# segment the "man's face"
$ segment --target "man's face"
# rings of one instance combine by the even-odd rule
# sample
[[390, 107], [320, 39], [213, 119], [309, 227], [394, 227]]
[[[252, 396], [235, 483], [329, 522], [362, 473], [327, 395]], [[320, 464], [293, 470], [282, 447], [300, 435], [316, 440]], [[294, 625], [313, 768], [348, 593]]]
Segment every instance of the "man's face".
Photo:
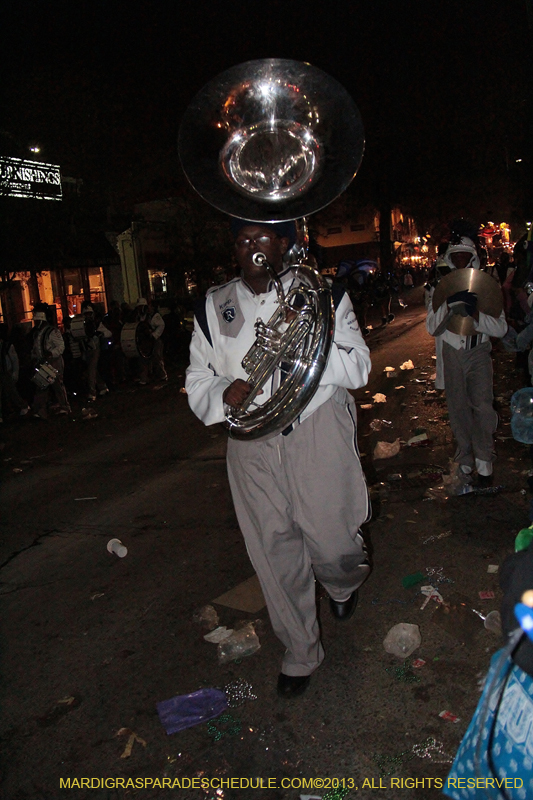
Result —
[[281, 271], [283, 255], [288, 247], [288, 239], [279, 237], [270, 228], [253, 223], [239, 230], [235, 244], [237, 262], [241, 268], [245, 279], [263, 278], [269, 276], [265, 266], [256, 266], [252, 259], [254, 254], [260, 252], [264, 254], [268, 262], [277, 272]]
[[457, 269], [462, 269], [467, 267], [470, 262], [472, 258], [472, 253], [467, 251], [458, 251], [451, 254], [450, 259]]

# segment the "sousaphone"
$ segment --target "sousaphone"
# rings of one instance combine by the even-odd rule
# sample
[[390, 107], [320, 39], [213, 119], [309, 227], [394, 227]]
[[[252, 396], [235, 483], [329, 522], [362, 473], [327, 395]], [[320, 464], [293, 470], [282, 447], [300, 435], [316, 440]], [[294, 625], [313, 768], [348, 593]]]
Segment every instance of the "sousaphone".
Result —
[[[270, 223], [301, 219], [329, 205], [348, 186], [360, 166], [364, 149], [364, 131], [359, 111], [349, 94], [335, 79], [309, 64], [283, 59], [266, 59], [239, 64], [218, 76], [199, 92], [185, 113], [180, 128], [178, 147], [183, 170], [194, 189], [211, 205], [230, 215], [259, 223]], [[233, 439], [255, 439], [274, 435], [294, 422], [315, 394], [328, 358], [334, 331], [334, 309], [329, 285], [317, 271], [302, 262], [296, 268], [299, 285], [286, 296], [280, 280], [261, 252], [253, 257], [266, 266], [277, 289], [279, 308], [268, 322], [256, 323], [256, 341], [242, 362], [253, 389], [243, 406], [228, 413], [225, 422]], [[262, 405], [255, 402], [263, 387], [277, 372], [279, 389]], [[287, 310], [296, 311], [296, 318], [286, 327]]]

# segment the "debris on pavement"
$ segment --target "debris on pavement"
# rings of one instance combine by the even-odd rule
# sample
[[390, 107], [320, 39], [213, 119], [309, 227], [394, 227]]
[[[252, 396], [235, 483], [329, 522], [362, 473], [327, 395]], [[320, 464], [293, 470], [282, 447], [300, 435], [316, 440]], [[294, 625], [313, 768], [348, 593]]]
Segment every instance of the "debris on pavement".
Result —
[[410, 446], [422, 443], [428, 441], [428, 436], [426, 432], [419, 434], [412, 437], [407, 441], [407, 445]]
[[240, 721], [232, 716], [230, 713], [226, 712], [220, 716], [216, 724], [212, 722], [208, 722], [207, 729], [208, 734], [213, 737], [214, 741], [216, 742], [223, 738], [226, 735], [234, 736], [239, 734], [242, 726]]
[[441, 712], [440, 712], [438, 716], [443, 719], [454, 723], [458, 723], [461, 719], [449, 711], [445, 710]]
[[193, 621], [197, 624], [210, 630], [212, 630], [218, 626], [219, 618], [217, 613], [213, 606], [209, 605], [205, 605], [196, 611], [193, 615]]
[[231, 636], [234, 632], [234, 629], [229, 629], [225, 626], [219, 626], [207, 634], [203, 638], [208, 642], [217, 644]]
[[257, 695], [254, 694], [252, 685], [244, 679], [238, 679], [227, 684], [223, 690], [227, 697], [228, 707], [232, 708], [243, 705], [248, 700], [253, 701], [257, 699]]
[[373, 399], [375, 403], [386, 403], [387, 401], [386, 395], [382, 393], [377, 393], [371, 397]]
[[411, 684], [414, 683], [420, 683], [421, 679], [417, 676], [413, 674], [411, 667], [412, 666], [409, 662], [405, 662], [403, 665], [399, 666], [385, 668], [386, 672], [392, 674], [398, 681]]
[[489, 599], [493, 599], [495, 598], [495, 594], [493, 591], [489, 590], [484, 590], [486, 591], [479, 591], [478, 594], [480, 599], [484, 600]]
[[408, 658], [421, 644], [420, 626], [408, 623], [399, 623], [390, 629], [383, 641], [385, 651], [402, 659]]
[[422, 542], [423, 545], [445, 538], [451, 535], [452, 535], [452, 531], [450, 530], [440, 534], [431, 536]]
[[178, 732], [218, 717], [227, 709], [227, 697], [223, 691], [212, 688], [206, 688], [187, 694], [174, 697], [168, 700], [157, 703], [156, 707], [160, 720], [168, 735]]
[[500, 612], [496, 610], [490, 612], [486, 615], [475, 609], [471, 610], [484, 621], [484, 627], [491, 632], [501, 637], [502, 635], [502, 624]]
[[87, 420], [94, 419], [98, 417], [98, 413], [92, 408], [82, 408], [81, 411], [82, 416], [82, 420]]
[[240, 629], [233, 631], [232, 635], [218, 644], [218, 661], [222, 664], [251, 655], [260, 649], [260, 643], [254, 628], [253, 623], [249, 622]]
[[411, 664], [412, 669], [419, 669], [423, 667], [426, 663], [426, 661], [420, 658], [416, 658]]
[[399, 453], [401, 448], [400, 440], [399, 438], [391, 443], [383, 441], [379, 441], [374, 448], [373, 457], [375, 459], [384, 459], [394, 457]]
[[426, 577], [421, 571], [408, 575], [403, 578], [401, 582], [404, 588], [409, 588], [417, 584], [422, 582]]
[[499, 565], [494, 565], [490, 564], [487, 569], [487, 573], [492, 574], [493, 574], [497, 573], [499, 569]]
[[121, 728], [116, 734], [116, 736], [120, 736], [127, 735], [129, 737], [124, 750], [119, 758], [123, 759], [131, 757], [133, 746], [136, 741], [144, 747], [146, 747], [146, 741], [140, 737], [134, 732], [127, 728]]
[[88, 497], [82, 497], [74, 498], [75, 501], [83, 501], [94, 500], [98, 499], [97, 496], [92, 496]]
[[383, 754], [377, 754], [372, 758], [379, 770], [380, 777], [385, 777], [394, 774], [403, 763], [416, 757], [423, 758], [427, 758], [434, 761], [434, 763], [444, 763], [451, 764], [454, 758], [444, 752], [444, 744], [433, 737], [429, 737], [419, 744], [415, 744], [408, 750], [403, 751], [396, 756], [390, 756]]
[[409, 359], [402, 364], [400, 365], [400, 369], [405, 371], [408, 370], [412, 370], [414, 369], [414, 365], [412, 361], [412, 360]]
[[422, 586], [420, 590], [421, 592], [426, 598], [419, 610], [424, 610], [428, 604], [431, 599], [435, 600], [438, 603], [444, 603], [444, 600], [440, 592], [430, 585], [426, 586]]
[[127, 555], [128, 551], [126, 547], [122, 543], [119, 539], [113, 538], [108, 542], [107, 547], [108, 552], [116, 554], [119, 558], [123, 558]]

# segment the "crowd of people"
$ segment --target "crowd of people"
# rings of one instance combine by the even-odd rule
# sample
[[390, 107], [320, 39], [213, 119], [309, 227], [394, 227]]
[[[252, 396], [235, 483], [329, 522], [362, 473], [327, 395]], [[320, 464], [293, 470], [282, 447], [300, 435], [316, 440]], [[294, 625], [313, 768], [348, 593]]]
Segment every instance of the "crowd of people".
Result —
[[111, 300], [107, 313], [99, 313], [99, 308], [86, 300], [82, 305], [80, 315], [65, 320], [63, 332], [55, 322], [55, 308], [43, 303], [34, 306], [32, 329], [27, 333], [18, 325], [10, 331], [6, 323], [0, 323], [0, 421], [10, 415], [18, 414], [40, 420], [48, 420], [51, 414], [70, 415], [72, 398], [79, 398], [92, 403], [129, 380], [143, 386], [153, 381], [163, 382], [168, 380], [165, 361], [177, 362], [186, 359], [189, 337], [176, 303], [171, 303], [168, 312], [162, 316], [156, 303], [140, 297], [134, 307]]

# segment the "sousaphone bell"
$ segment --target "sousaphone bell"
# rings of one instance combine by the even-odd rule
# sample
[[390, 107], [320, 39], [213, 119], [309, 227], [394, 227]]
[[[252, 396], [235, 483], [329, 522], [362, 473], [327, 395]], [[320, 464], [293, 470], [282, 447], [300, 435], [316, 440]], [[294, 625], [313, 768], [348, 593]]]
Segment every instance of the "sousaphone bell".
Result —
[[[178, 149], [184, 171], [193, 188], [212, 206], [230, 215], [261, 224], [301, 219], [327, 206], [349, 185], [360, 165], [364, 149], [364, 131], [359, 111], [349, 94], [333, 77], [308, 64], [285, 59], [265, 59], [238, 64], [215, 78], [198, 93], [184, 115], [179, 132]], [[242, 361], [253, 389], [242, 409], [232, 409], [225, 421], [232, 438], [253, 439], [271, 436], [291, 425], [312, 399], [326, 365], [334, 330], [334, 309], [329, 285], [317, 271], [302, 262], [296, 267], [299, 285], [286, 296], [279, 278], [262, 253], [253, 256], [266, 265], [277, 290], [279, 308], [267, 323], [256, 322], [256, 341]], [[279, 373], [279, 388], [263, 405], [254, 402], [274, 373]], [[288, 310], [296, 312], [296, 318], [286, 325]]]

